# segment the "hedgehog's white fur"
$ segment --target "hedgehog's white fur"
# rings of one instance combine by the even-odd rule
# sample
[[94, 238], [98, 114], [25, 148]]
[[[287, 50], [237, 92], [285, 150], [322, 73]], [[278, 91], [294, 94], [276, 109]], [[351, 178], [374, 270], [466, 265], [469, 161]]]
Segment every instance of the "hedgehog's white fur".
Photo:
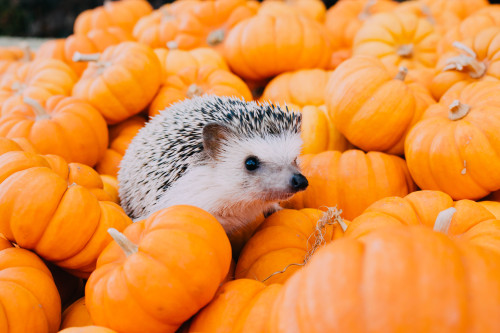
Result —
[[[149, 122], [132, 141], [122, 161], [118, 177], [120, 184], [120, 198], [127, 213], [136, 219], [141, 219], [162, 208], [178, 204], [187, 204], [199, 207], [213, 214], [220, 222], [228, 234], [244, 228], [256, 219], [259, 214], [275, 207], [277, 201], [289, 198], [294, 193], [290, 189], [290, 177], [299, 172], [296, 160], [300, 152], [302, 141], [300, 137], [300, 114], [284, 111], [273, 105], [244, 102], [236, 98], [205, 96], [178, 103], [163, 111]], [[222, 123], [232, 130], [234, 135], [225, 140], [215, 160], [204, 153], [202, 131], [206, 123]], [[245, 170], [244, 161], [249, 156], [258, 156], [262, 166], [254, 172]]]

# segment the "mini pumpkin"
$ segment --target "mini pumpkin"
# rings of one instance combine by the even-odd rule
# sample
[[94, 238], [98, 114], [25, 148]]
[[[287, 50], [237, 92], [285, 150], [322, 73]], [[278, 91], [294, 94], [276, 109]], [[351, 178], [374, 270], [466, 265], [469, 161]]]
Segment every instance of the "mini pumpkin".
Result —
[[190, 206], [173, 206], [155, 213], [145, 220], [131, 224], [122, 234], [115, 231], [111, 231], [115, 240], [100, 255], [97, 268], [90, 277], [86, 286], [86, 303], [94, 324], [106, 326], [121, 332], [175, 332], [178, 327], [209, 302], [213, 297], [219, 285], [225, 278], [229, 269], [231, 258], [231, 248], [223, 228], [213, 216], [199, 208]]
[[92, 326], [75, 327], [67, 328], [63, 329], [57, 333], [119, 333], [106, 327], [90, 325]]
[[73, 303], [67, 308], [66, 308], [62, 314], [60, 330], [72, 327], [78, 327], [89, 326], [93, 325], [90, 315], [86, 307], [85, 302], [85, 297], [81, 297]]
[[409, 132], [405, 144], [405, 155], [409, 170], [414, 180], [421, 189], [439, 190], [447, 193], [456, 200], [461, 199], [479, 199], [500, 188], [500, 175], [497, 171], [500, 166], [500, 150], [498, 134], [500, 128], [498, 88], [500, 90], [500, 82], [494, 82], [485, 81], [471, 84], [462, 89], [453, 89], [444, 94], [439, 103], [431, 106], [427, 109], [422, 118]]
[[260, 14], [264, 11], [273, 11], [281, 13], [298, 13], [302, 15], [306, 16], [314, 20], [322, 23], [325, 21], [326, 7], [324, 3], [320, 0], [264, 0], [259, 9]]

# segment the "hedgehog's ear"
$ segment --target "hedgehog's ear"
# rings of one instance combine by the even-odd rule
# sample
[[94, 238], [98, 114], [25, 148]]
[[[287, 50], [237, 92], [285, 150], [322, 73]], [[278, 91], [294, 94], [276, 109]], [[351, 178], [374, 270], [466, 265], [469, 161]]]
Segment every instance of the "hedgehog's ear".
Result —
[[223, 143], [230, 137], [234, 134], [231, 129], [224, 125], [217, 123], [207, 123], [203, 128], [203, 147], [205, 152], [212, 158], [217, 159], [222, 149]]

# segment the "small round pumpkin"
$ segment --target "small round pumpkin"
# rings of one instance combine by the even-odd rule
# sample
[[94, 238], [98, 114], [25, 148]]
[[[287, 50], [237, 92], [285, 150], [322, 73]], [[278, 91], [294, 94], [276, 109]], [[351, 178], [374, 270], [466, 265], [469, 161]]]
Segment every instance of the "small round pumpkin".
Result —
[[256, 80], [268, 78], [284, 72], [309, 68], [325, 68], [328, 63], [330, 47], [326, 32], [321, 24], [301, 15], [284, 15], [263, 13], [243, 21], [236, 25], [229, 33], [225, 42], [225, 48], [224, 55], [232, 71], [242, 78]]
[[61, 323], [60, 329], [63, 329], [73, 327], [77, 327], [88, 326], [93, 325], [90, 315], [86, 307], [85, 302], [85, 297], [81, 297], [73, 303], [67, 308], [66, 308], [62, 314]]
[[480, 9], [487, 7], [489, 3], [488, 0], [421, 0], [429, 9], [433, 13], [443, 13], [447, 12], [452, 13], [462, 20], [474, 13]]
[[259, 9], [259, 13], [262, 13], [264, 11], [273, 11], [278, 12], [282, 14], [287, 13], [297, 13], [319, 22], [322, 23], [325, 21], [326, 7], [323, 1], [319, 0], [264, 0], [261, 4]]
[[427, 109], [422, 118], [409, 132], [405, 144], [405, 155], [409, 170], [414, 180], [421, 189], [439, 190], [447, 193], [456, 200], [461, 199], [479, 199], [500, 188], [500, 175], [497, 171], [500, 167], [500, 150], [498, 134], [500, 130], [500, 115], [498, 91], [500, 87], [500, 82], [483, 81], [470, 84], [462, 89], [453, 89], [444, 94], [439, 103], [431, 106]]
[[366, 151], [381, 151], [401, 155], [404, 150], [404, 142], [407, 132], [421, 117], [426, 108], [435, 102], [426, 88], [419, 84], [405, 81], [407, 69], [403, 67], [398, 71], [387, 69], [379, 59], [367, 56], [356, 56], [341, 64], [330, 77], [325, 93], [325, 97], [330, 117], [337, 128], [346, 138], [356, 146]]
[[281, 285], [275, 284], [267, 286], [257, 281], [248, 279], [238, 279], [238, 280], [227, 282], [219, 288], [213, 300], [194, 317], [187, 332], [244, 333], [264, 332], [267, 325], [267, 320], [275, 298], [278, 293], [281, 289]]
[[337, 151], [328, 151], [317, 154], [301, 155], [300, 164], [303, 173], [309, 181], [309, 186], [305, 191], [297, 193], [288, 201], [283, 203], [284, 207], [297, 209], [308, 208], [335, 207], [342, 210], [342, 217], [349, 220], [359, 215], [372, 203], [384, 197], [397, 195], [402, 197], [415, 190], [415, 186], [411, 178], [404, 160], [400, 157], [379, 152], [371, 152], [365, 153], [359, 150], [352, 149], [342, 153]]
[[120, 204], [119, 191], [119, 184], [117, 179], [116, 176], [108, 175], [100, 175], [101, 178], [103, 183], [103, 190], [109, 195], [110, 199], [110, 201]]
[[44, 108], [38, 101], [25, 97], [22, 104], [15, 106], [7, 113], [0, 116], [0, 135], [9, 138], [23, 137], [27, 139], [43, 154], [55, 154], [63, 157], [66, 161], [82, 163], [91, 166], [95, 165], [102, 157], [108, 144], [108, 131], [105, 120], [93, 106], [86, 102], [73, 97], [59, 96], [51, 96], [46, 102]]
[[347, 225], [341, 217], [339, 211], [331, 209], [326, 212], [316, 209], [307, 208], [300, 210], [283, 209], [266, 218], [245, 245], [241, 252], [236, 266], [235, 279], [253, 279], [268, 285], [275, 283], [283, 283], [298, 270], [303, 267], [318, 248], [342, 236]]
[[100, 255], [96, 269], [91, 275], [86, 286], [86, 303], [93, 321], [96, 325], [103, 325], [121, 332], [175, 332], [178, 327], [209, 302], [213, 297], [219, 285], [225, 278], [229, 269], [231, 258], [231, 248], [224, 230], [215, 217], [199, 208], [190, 206], [174, 206], [158, 211], [145, 220], [134, 223], [124, 230], [123, 234], [112, 231], [115, 240]]
[[7, 247], [0, 251], [0, 331], [8, 333], [13, 332], [25, 332], [54, 333], [58, 331], [61, 318], [61, 300], [49, 270], [40, 258], [30, 251], [21, 248]]
[[73, 89], [73, 96], [89, 101], [95, 108], [99, 110], [109, 124], [115, 124], [128, 118], [142, 111], [151, 101], [155, 95], [161, 83], [161, 65], [153, 50], [147, 46], [136, 42], [125, 42], [109, 47], [101, 54], [97, 56], [97, 61], [90, 63]]
[[57, 333], [119, 333], [106, 327], [90, 325], [92, 326], [74, 327], [72, 327], [63, 329]]

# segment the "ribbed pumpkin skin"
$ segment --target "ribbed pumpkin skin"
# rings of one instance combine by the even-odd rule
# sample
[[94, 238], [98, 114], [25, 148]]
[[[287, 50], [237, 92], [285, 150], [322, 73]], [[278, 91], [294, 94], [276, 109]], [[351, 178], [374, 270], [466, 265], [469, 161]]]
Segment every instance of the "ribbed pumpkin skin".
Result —
[[6, 247], [0, 251], [0, 331], [7, 333], [23, 332], [54, 333], [58, 331], [61, 318], [61, 302], [57, 288], [50, 272], [42, 260], [33, 253], [27, 250], [13, 247]]
[[[316, 229], [324, 212], [316, 209], [307, 209], [297, 210], [283, 209], [266, 218], [245, 245], [238, 259], [235, 272], [235, 279], [241, 279], [245, 278], [256, 280], [268, 285], [275, 283], [283, 283], [298, 270], [302, 268], [309, 251], [312, 251], [317, 238]], [[331, 223], [320, 228], [325, 244], [343, 236], [342, 227], [333, 221], [327, 221]]]
[[285, 207], [297, 209], [306, 208], [335, 207], [343, 211], [342, 217], [350, 220], [362, 213], [364, 209], [374, 202], [384, 197], [397, 195], [402, 197], [415, 190], [415, 186], [411, 178], [404, 160], [399, 157], [378, 152], [371, 152], [365, 153], [359, 150], [348, 150], [342, 153], [337, 151], [328, 151], [317, 154], [302, 155], [300, 163], [302, 172], [309, 181], [309, 186], [305, 191], [297, 193], [292, 199], [285, 203]]
[[5, 114], [14, 107], [22, 103], [23, 97], [28, 97], [42, 102], [43, 103], [51, 96], [59, 95], [70, 96], [73, 87], [77, 80], [77, 76], [71, 68], [62, 61], [55, 59], [38, 59], [27, 63], [8, 73], [2, 76], [0, 83], [0, 100], [1, 110], [0, 114]]
[[109, 124], [115, 124], [128, 118], [140, 112], [151, 102], [161, 83], [161, 65], [153, 50], [147, 46], [136, 42], [124, 42], [107, 48], [101, 55], [98, 61], [90, 63], [73, 89], [73, 96], [86, 100], [99, 110]]
[[446, 12], [450, 12], [454, 14], [462, 20], [480, 9], [485, 7], [489, 4], [488, 0], [421, 0], [429, 8], [431, 12], [441, 13]]
[[112, 1], [104, 2], [103, 6], [100, 6], [93, 9], [86, 10], [78, 15], [74, 23], [74, 32], [77, 34], [84, 34], [93, 29], [100, 28], [115, 27], [119, 27], [131, 33], [135, 24], [141, 17], [147, 15], [152, 12], [153, 8], [148, 1], [140, 0], [127, 0], [125, 1]]
[[289, 13], [297, 13], [301, 14], [321, 23], [325, 21], [326, 7], [322, 0], [264, 0], [261, 4], [259, 11], [260, 13], [264, 10], [276, 11], [282, 14]]
[[211, 300], [220, 284], [225, 278], [230, 266], [231, 252], [229, 241], [220, 223], [210, 214], [198, 208], [190, 206], [173, 206], [155, 213], [145, 220], [134, 223], [124, 230], [124, 235], [133, 243], [138, 245], [138, 251], [127, 257], [116, 242], [112, 242], [100, 255], [96, 269], [89, 278], [86, 287], [86, 305], [95, 324], [107, 326], [120, 332], [163, 332], [175, 332], [177, 328]]
[[86, 307], [85, 302], [85, 297], [82, 297], [76, 301], [66, 308], [62, 314], [60, 330], [72, 327], [80, 327], [93, 325], [90, 315]]
[[[500, 129], [500, 102], [498, 94], [500, 83], [484, 81], [471, 84], [462, 89], [456, 89], [449, 91], [441, 98], [440, 103], [431, 106], [425, 113], [421, 121], [416, 124], [408, 134], [405, 144], [405, 155], [409, 170], [417, 185], [422, 189], [439, 190], [447, 193], [456, 200], [461, 199], [479, 199], [500, 188], [500, 138], [498, 134]], [[471, 107], [470, 111], [464, 118], [456, 120], [449, 120], [450, 105], [456, 100]]]
[[327, 332], [476, 332], [496, 332], [500, 330], [500, 286], [498, 273], [500, 269], [500, 253], [465, 242], [455, 242], [445, 235], [421, 226], [390, 226], [369, 233], [358, 238], [345, 237], [320, 249], [305, 268], [293, 276], [283, 287], [276, 299], [269, 322], [268, 332], [302, 332], [306, 333]]
[[120, 230], [132, 222], [118, 205], [109, 201], [109, 197], [102, 188], [102, 181], [97, 173], [89, 167], [81, 164], [73, 163], [68, 164], [61, 158], [55, 155], [43, 156], [28, 152], [12, 151], [0, 155], [0, 231], [6, 238], [24, 248], [32, 250], [45, 259], [80, 277], [87, 277], [94, 268], [99, 254], [112, 239], [106, 232], [110, 226]]
[[310, 68], [325, 68], [328, 63], [330, 46], [325, 31], [319, 23], [300, 15], [281, 15], [259, 14], [251, 18], [243, 21], [232, 29], [227, 37], [224, 54], [231, 70], [239, 76], [245, 79], [259, 80], [271, 77], [287, 71]]
[[381, 13], [373, 16], [360, 28], [355, 37], [353, 47], [353, 55], [368, 55], [378, 57], [385, 65], [394, 66], [404, 66], [409, 69], [434, 67], [437, 61], [436, 46], [439, 36], [430, 22], [411, 13], [403, 12], [393, 12], [389, 13]]
[[[433, 95], [436, 99], [440, 99], [449, 89], [460, 89], [471, 83], [481, 81], [500, 81], [500, 61], [497, 55], [500, 50], [500, 27], [491, 27], [480, 31], [472, 37], [465, 40], [460, 40], [460, 42], [471, 50], [475, 55], [475, 57], [462, 50], [455, 50], [446, 53], [441, 56], [437, 65], [439, 71], [432, 80], [430, 88]], [[460, 70], [456, 69], [444, 70], [450, 62], [460, 64], [465, 66]], [[463, 65], [460, 61], [456, 62], [457, 57], [464, 57], [467, 57]], [[464, 65], [469, 61], [474, 62], [476, 65]], [[484, 66], [484, 68], [476, 68], [476, 66]]]
[[83, 327], [73, 327], [64, 329], [58, 332], [59, 333], [119, 333], [115, 331], [108, 328], [103, 327], [99, 326], [85, 326]]
[[225, 283], [219, 288], [213, 300], [194, 317], [188, 332], [238, 333], [247, 333], [264, 332], [273, 302], [276, 296], [281, 289], [281, 285], [274, 284], [267, 286], [257, 281], [248, 279], [239, 279]]
[[402, 155], [404, 150], [404, 140], [408, 131], [421, 117], [427, 107], [435, 102], [426, 88], [418, 83], [410, 83], [405, 80], [405, 74], [398, 73], [397, 70], [388, 70], [379, 59], [367, 56], [355, 56], [340, 65], [331, 75], [325, 90], [325, 97], [330, 117], [338, 130], [351, 142], [356, 146], [366, 151], [380, 151]]
[[63, 157], [66, 161], [82, 163], [91, 166], [95, 165], [103, 156], [108, 143], [108, 130], [105, 120], [93, 106], [86, 102], [73, 97], [57, 96], [52, 96], [46, 102], [44, 114], [32, 107], [24, 103], [16, 106], [7, 113], [0, 117], [0, 135], [8, 138], [25, 137], [43, 154], [55, 154]]
[[[252, 101], [252, 95], [248, 87], [243, 80], [229, 71], [215, 67], [211, 65], [205, 65], [198, 67], [187, 67], [179, 71], [174, 75], [168, 75], [149, 107], [149, 116], [152, 117], [172, 104], [185, 99], [205, 94], [212, 94], [220, 96], [232, 96], [241, 98], [247, 101]], [[192, 90], [193, 86], [196, 89]]]

